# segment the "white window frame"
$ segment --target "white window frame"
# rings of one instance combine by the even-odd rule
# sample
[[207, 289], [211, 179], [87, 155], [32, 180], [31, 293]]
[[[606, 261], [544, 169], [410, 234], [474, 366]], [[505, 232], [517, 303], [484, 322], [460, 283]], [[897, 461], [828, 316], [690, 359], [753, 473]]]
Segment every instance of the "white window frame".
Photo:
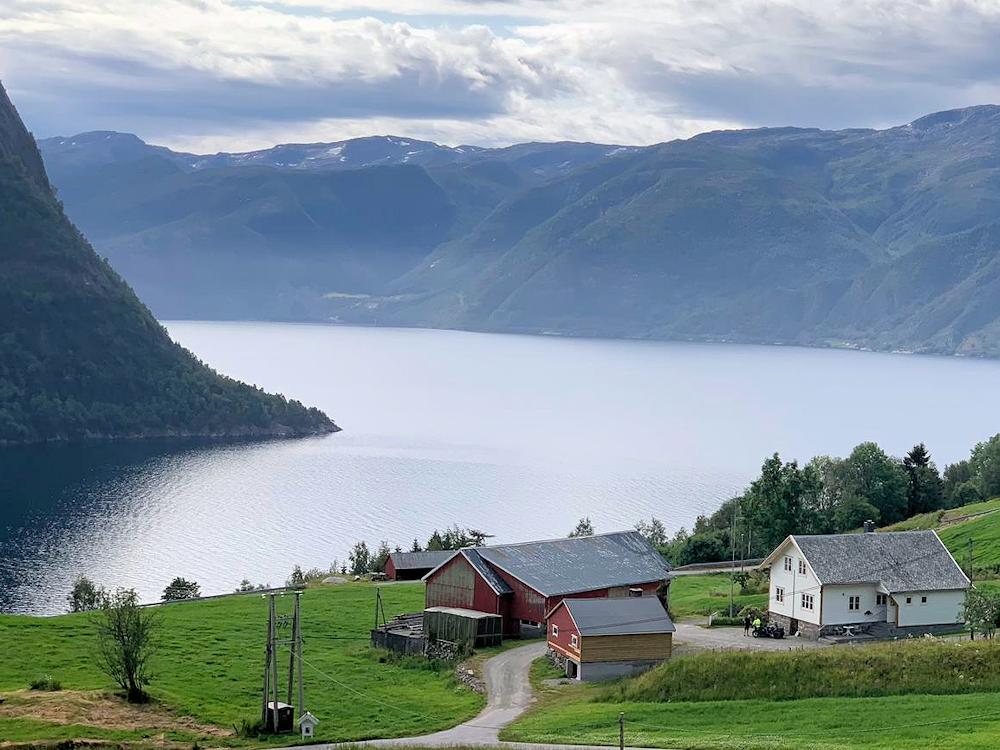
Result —
[[923, 606], [927, 604], [928, 602], [928, 597], [924, 594], [921, 598], [920, 605]]
[[559, 628], [557, 624], [553, 623], [551, 627], [551, 633], [553, 637], [558, 637], [559, 633]]
[[574, 648], [578, 648], [578, 637], [575, 633], [570, 635], [570, 646]]
[[911, 596], [907, 596], [905, 600], [906, 605], [911, 605], [912, 603], [912, 598]]
[[784, 571], [791, 572], [793, 568], [792, 565], [792, 560], [791, 556], [784, 556]]
[[876, 596], [876, 606], [887, 606], [887, 595], [879, 593]]
[[784, 603], [784, 587], [776, 587], [775, 592], [775, 598], [776, 602], [780, 603]]
[[812, 611], [814, 608], [814, 599], [812, 594], [802, 593], [801, 596], [801, 609]]
[[858, 595], [849, 595], [849, 611], [860, 611], [861, 605], [861, 597]]
[[798, 564], [798, 575], [806, 575], [806, 564], [804, 559], [799, 559]]

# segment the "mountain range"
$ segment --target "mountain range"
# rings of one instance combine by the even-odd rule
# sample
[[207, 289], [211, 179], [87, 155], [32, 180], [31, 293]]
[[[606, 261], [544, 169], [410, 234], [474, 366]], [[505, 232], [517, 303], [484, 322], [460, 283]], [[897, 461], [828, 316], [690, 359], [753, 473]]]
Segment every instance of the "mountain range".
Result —
[[81, 439], [172, 436], [247, 437], [311, 435], [336, 431], [337, 427], [323, 412], [217, 374], [176, 343], [115, 271], [99, 257], [65, 215], [54, 196], [38, 148], [0, 84], [0, 364], [0, 444]]
[[244, 154], [194, 155], [149, 145], [132, 135], [103, 132], [40, 141], [46, 165], [70, 216], [161, 317], [309, 320], [575, 335], [827, 345], [988, 356], [1000, 353], [1000, 106], [981, 106], [932, 114], [896, 128], [829, 131], [788, 127], [714, 132], [648, 147], [576, 143], [522, 144], [506, 148], [450, 147], [405, 138], [377, 137], [319, 144], [287, 145]]

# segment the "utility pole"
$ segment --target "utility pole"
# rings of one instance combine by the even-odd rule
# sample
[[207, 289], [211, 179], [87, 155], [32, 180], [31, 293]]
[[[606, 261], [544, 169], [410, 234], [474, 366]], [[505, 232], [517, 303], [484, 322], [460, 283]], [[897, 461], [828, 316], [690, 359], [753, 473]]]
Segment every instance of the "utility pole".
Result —
[[[286, 702], [292, 706], [293, 692], [297, 688], [297, 709], [300, 716], [304, 713], [304, 705], [302, 661], [301, 592], [294, 593], [294, 607], [291, 619], [291, 633], [289, 638], [279, 639], [276, 634], [279, 626], [289, 625], [287, 615], [278, 616], [276, 606], [276, 593], [266, 594], [268, 601], [268, 623], [263, 684], [262, 723], [269, 728], [272, 733], [277, 733], [279, 719], [278, 646], [285, 646], [289, 648], [289, 665]], [[274, 709], [270, 714], [270, 722], [268, 710], [272, 704]]]
[[968, 540], [968, 576], [971, 583], [973, 576], [973, 538], [970, 536]]
[[730, 618], [734, 616], [734, 583], [736, 547], [737, 545], [736, 538], [737, 516], [739, 503], [737, 499], [734, 503], [732, 524], [731, 531], [731, 553], [732, 557], [731, 560], [730, 579], [729, 616]]
[[624, 712], [620, 712], [619, 717], [619, 750], [624, 750]]

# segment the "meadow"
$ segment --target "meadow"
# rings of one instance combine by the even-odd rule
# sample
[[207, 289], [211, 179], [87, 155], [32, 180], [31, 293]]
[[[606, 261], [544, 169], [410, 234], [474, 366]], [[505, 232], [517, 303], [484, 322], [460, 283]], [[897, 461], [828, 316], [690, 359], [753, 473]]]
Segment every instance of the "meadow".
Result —
[[[214, 745], [255, 744], [220, 732], [259, 717], [266, 625], [266, 600], [257, 594], [158, 606], [162, 620], [149, 690], [153, 699], [148, 726], [142, 726], [142, 716], [131, 716], [119, 726], [63, 723], [72, 711], [49, 711], [59, 722], [43, 722], [18, 714], [18, 704], [45, 699], [71, 702], [84, 697], [113, 706], [124, 702], [110, 694], [116, 686], [96, 667], [94, 626], [88, 613], [53, 617], [0, 616], [0, 639], [5, 645], [5, 657], [0, 662], [0, 728], [0, 738], [21, 741], [79, 738], [126, 740], [155, 736], [184, 741], [209, 738]], [[306, 590], [302, 600], [306, 707], [321, 720], [316, 738], [331, 741], [416, 735], [449, 727], [477, 714], [485, 701], [454, 678], [452, 665], [413, 659], [396, 660], [369, 647], [368, 632], [374, 621], [375, 586], [351, 583]], [[381, 586], [386, 615], [419, 610], [423, 605], [423, 585], [417, 584]], [[63, 690], [53, 696], [25, 690], [31, 681], [45, 674], [60, 682]], [[291, 608], [291, 596], [279, 600], [279, 611]]]

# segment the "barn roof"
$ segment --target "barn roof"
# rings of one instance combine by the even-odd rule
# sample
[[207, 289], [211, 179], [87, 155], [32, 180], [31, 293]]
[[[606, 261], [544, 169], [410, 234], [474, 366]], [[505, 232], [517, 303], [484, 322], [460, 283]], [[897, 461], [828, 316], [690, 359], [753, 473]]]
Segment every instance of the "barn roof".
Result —
[[969, 581], [958, 564], [933, 530], [896, 532], [819, 535], [794, 535], [789, 537], [799, 548], [821, 584], [879, 583], [890, 593], [913, 591], [968, 589]]
[[659, 581], [668, 578], [670, 568], [659, 553], [637, 532], [629, 531], [579, 537], [505, 545], [497, 545], [475, 548], [475, 552], [483, 559], [545, 596], [551, 596]]
[[427, 569], [433, 569], [449, 559], [454, 553], [453, 551], [446, 550], [442, 551], [396, 552], [390, 554], [394, 567], [398, 570]]
[[657, 597], [629, 597], [625, 598], [582, 599], [563, 599], [561, 605], [567, 608], [580, 634], [584, 636], [593, 635], [627, 635], [673, 633], [675, 628], [668, 614]]
[[483, 548], [466, 548], [459, 551], [459, 554], [463, 555], [494, 591], [498, 594], [509, 594], [513, 591], [509, 585], [488, 565], [483, 560], [480, 554]]

